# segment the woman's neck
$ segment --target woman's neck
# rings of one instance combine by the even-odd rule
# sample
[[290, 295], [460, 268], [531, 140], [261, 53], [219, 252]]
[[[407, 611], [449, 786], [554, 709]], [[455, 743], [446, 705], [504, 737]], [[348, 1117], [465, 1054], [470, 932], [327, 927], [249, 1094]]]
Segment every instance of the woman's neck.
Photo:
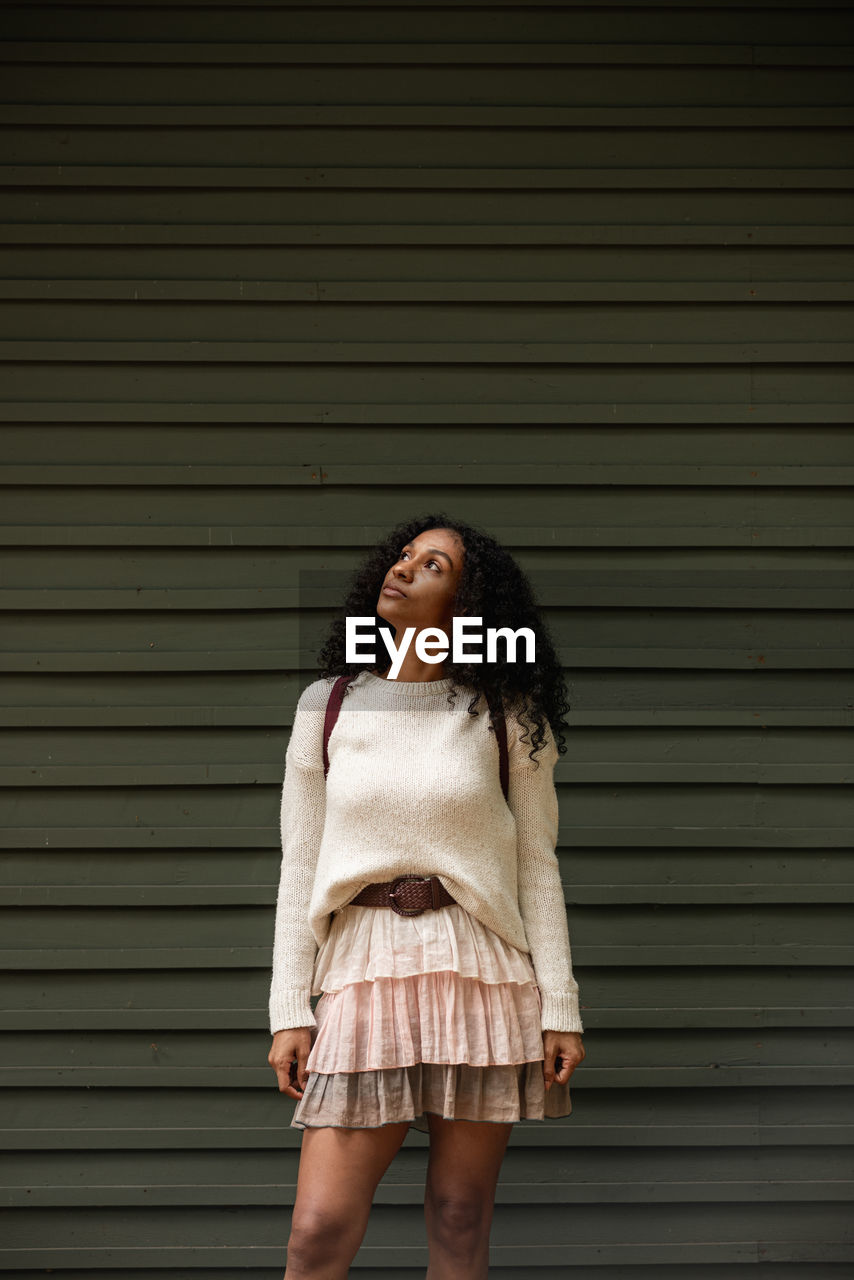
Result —
[[[425, 664], [417, 660], [412, 663], [404, 661], [398, 674], [394, 679], [403, 682], [413, 683], [437, 681], [445, 678], [442, 664]], [[376, 668], [373, 673], [384, 679], [392, 679], [389, 675], [390, 666], [381, 671]]]

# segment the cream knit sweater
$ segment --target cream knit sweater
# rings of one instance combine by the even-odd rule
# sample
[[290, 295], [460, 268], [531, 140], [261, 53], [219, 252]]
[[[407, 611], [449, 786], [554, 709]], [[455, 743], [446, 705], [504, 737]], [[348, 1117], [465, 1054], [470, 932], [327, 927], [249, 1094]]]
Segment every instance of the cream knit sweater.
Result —
[[363, 669], [348, 688], [329, 741], [329, 776], [324, 779], [322, 749], [324, 716], [333, 678], [318, 679], [305, 689], [299, 700], [287, 752], [281, 803], [282, 862], [276, 912], [269, 1010], [271, 1031], [317, 1025], [310, 1004], [316, 950], [328, 933], [332, 916], [368, 884], [407, 873], [436, 874], [460, 905], [509, 943], [530, 954], [542, 995], [542, 1029], [583, 1032], [572, 965], [564, 898], [555, 851], [558, 832], [558, 803], [552, 774], [558, 755], [551, 729], [533, 764], [514, 714], [508, 712], [509, 796], [505, 804], [500, 782], [498, 746], [482, 696], [476, 717], [467, 713], [472, 691], [458, 688], [453, 707], [446, 701], [451, 678], [417, 683], [386, 679]]

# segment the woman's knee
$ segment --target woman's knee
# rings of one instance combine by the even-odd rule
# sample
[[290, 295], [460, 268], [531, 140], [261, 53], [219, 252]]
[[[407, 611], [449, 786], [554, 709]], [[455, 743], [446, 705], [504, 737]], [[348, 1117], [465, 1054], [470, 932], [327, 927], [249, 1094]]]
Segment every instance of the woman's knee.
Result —
[[[346, 1256], [353, 1245], [354, 1221], [324, 1205], [295, 1206], [287, 1248], [288, 1271], [295, 1275]], [[358, 1239], [352, 1249], [353, 1254], [358, 1247]]]
[[428, 1194], [428, 1206], [434, 1232], [444, 1244], [453, 1247], [467, 1246], [478, 1242], [491, 1223], [492, 1205], [486, 1196], [475, 1191], [456, 1193]]

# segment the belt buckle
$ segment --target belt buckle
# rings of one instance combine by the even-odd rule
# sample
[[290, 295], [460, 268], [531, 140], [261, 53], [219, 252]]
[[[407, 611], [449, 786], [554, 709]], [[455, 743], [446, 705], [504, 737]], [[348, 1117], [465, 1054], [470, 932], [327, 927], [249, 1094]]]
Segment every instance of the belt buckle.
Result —
[[398, 906], [395, 896], [399, 885], [403, 882], [412, 881], [429, 882], [429, 877], [413, 874], [399, 875], [393, 880], [389, 889], [388, 895], [391, 908], [399, 915], [406, 917], [413, 917], [422, 914], [427, 908], [423, 906], [408, 910]]

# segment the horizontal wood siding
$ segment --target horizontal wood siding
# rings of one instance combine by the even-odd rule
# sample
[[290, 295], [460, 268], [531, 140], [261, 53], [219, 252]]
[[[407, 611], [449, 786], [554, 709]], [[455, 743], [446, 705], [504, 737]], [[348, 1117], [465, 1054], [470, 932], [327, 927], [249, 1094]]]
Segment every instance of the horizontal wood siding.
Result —
[[[841, 1280], [852, 1275], [852, 964], [852, 389], [854, 20], [848, 3], [605, 3], [327, 4], [39, 0], [2, 6], [0, 317], [4, 625], [0, 633], [3, 1019], [4, 1275], [149, 1280], [281, 1280], [300, 1142], [268, 1063], [267, 1003], [278, 862], [278, 799], [293, 711], [352, 565], [395, 521], [437, 507], [485, 525], [511, 548], [534, 581], [568, 676], [574, 729], [558, 766], [560, 853], [587, 1047], [566, 1121], [516, 1125], [498, 1187], [491, 1268], [505, 1280], [749, 1280]], [[427, 1139], [413, 1132], [381, 1184], [354, 1276], [416, 1280], [427, 1265], [422, 1206]]]

